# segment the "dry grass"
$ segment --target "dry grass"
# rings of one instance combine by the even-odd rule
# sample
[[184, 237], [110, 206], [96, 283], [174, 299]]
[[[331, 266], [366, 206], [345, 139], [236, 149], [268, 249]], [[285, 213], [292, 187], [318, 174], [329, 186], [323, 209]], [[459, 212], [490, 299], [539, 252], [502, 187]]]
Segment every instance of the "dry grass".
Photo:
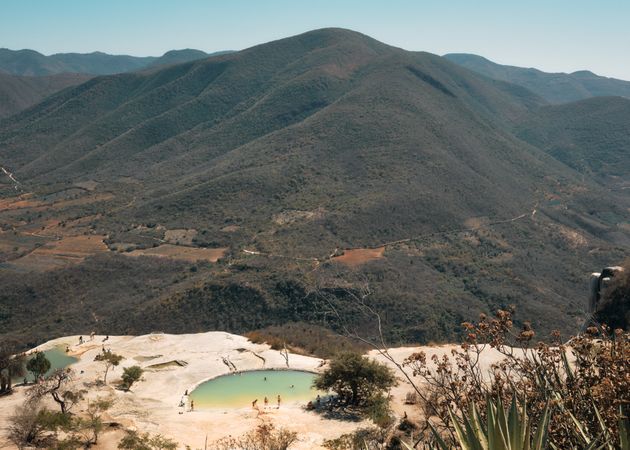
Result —
[[15, 268], [33, 271], [43, 271], [50, 270], [66, 266], [70, 264], [77, 264], [83, 261], [87, 257], [99, 253], [109, 251], [103, 242], [104, 236], [94, 235], [82, 235], [80, 236], [69, 236], [57, 241], [53, 241], [37, 248], [28, 254], [9, 263]]
[[356, 267], [371, 261], [380, 259], [384, 257], [385, 246], [372, 249], [353, 249], [345, 250], [343, 255], [331, 258], [334, 261], [339, 262], [350, 267]]
[[195, 262], [200, 260], [214, 262], [223, 257], [228, 248], [199, 248], [173, 245], [169, 244], [165, 244], [152, 248], [135, 250], [125, 254], [129, 256], [151, 256], [162, 257], [186, 261]]

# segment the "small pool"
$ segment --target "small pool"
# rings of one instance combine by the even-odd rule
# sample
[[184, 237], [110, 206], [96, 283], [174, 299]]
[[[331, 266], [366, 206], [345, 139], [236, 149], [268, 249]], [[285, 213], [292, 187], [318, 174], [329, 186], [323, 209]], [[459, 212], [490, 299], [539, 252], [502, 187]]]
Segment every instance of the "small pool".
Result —
[[[51, 368], [49, 370], [45, 375], [46, 376], [50, 375], [54, 370], [67, 367], [72, 364], [78, 361], [78, 359], [74, 357], [68, 355], [65, 351], [65, 346], [58, 346], [43, 352], [51, 364]], [[30, 382], [34, 381], [33, 375], [29, 372], [27, 372], [26, 379]], [[16, 377], [13, 382], [18, 382], [22, 381], [24, 377]], [[28, 359], [33, 358], [30, 354]]]
[[277, 396], [280, 395], [282, 404], [300, 402], [305, 403], [316, 398], [320, 393], [311, 386], [316, 375], [310, 372], [291, 370], [260, 370], [258, 371], [249, 371], [221, 376], [207, 381], [198, 386], [190, 395], [195, 404], [195, 408], [236, 408], [251, 407], [252, 402], [258, 398], [258, 406], [262, 409], [264, 405], [264, 398], [267, 397], [269, 401], [269, 406], [277, 407]]

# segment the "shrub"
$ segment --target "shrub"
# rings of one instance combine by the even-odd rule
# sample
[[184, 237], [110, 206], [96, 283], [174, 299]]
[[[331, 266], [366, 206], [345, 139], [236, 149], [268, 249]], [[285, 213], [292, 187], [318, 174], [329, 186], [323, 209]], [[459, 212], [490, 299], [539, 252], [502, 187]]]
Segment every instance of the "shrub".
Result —
[[141, 378], [144, 372], [140, 366], [134, 365], [135, 366], [128, 367], [123, 369], [123, 373], [121, 378], [122, 380], [122, 386], [126, 391], [130, 390], [131, 386]]
[[387, 366], [354, 352], [343, 352], [332, 359], [328, 368], [315, 379], [314, 386], [322, 391], [333, 390], [345, 404], [356, 406], [369, 404], [369, 400], [380, 395], [396, 384], [395, 378], [391, 370]]
[[288, 450], [292, 444], [297, 441], [297, 433], [289, 431], [285, 429], [275, 429], [273, 425], [267, 424], [259, 426], [254, 430], [238, 438], [225, 438], [214, 442], [210, 448], [217, 450]]
[[28, 360], [26, 365], [26, 369], [33, 374], [36, 381], [45, 374], [51, 368], [51, 364], [43, 352], [36, 352], [34, 357]]
[[[422, 389], [418, 390], [426, 416], [439, 417], [438, 431], [451, 444], [457, 441], [457, 429], [456, 420], [460, 420], [475, 407], [479, 412], [480, 420], [489, 423], [490, 404], [507, 404], [515, 397], [528, 405], [528, 422], [539, 423], [546, 414], [550, 414], [548, 435], [550, 444], [558, 448], [585, 448], [599, 441], [603, 446], [619, 440], [623, 428], [619, 426], [620, 408], [630, 404], [630, 334], [618, 330], [612, 333], [606, 328], [589, 328], [585, 334], [575, 337], [567, 344], [562, 344], [557, 333], [553, 334], [553, 344], [542, 343], [532, 344], [535, 333], [527, 323], [516, 333], [509, 311], [499, 311], [496, 318], [490, 319], [482, 315], [478, 324], [465, 323], [467, 338], [459, 350], [453, 350], [452, 354], [429, 362], [423, 352], [412, 355], [404, 362], [423, 383]], [[505, 358], [494, 364], [489, 374], [482, 373], [479, 364], [481, 353], [487, 347], [495, 348]], [[534, 426], [529, 431], [534, 434]]]
[[118, 445], [118, 449], [125, 450], [177, 450], [177, 443], [158, 434], [153, 436], [146, 433], [141, 434], [135, 431], [127, 431], [125, 436], [121, 440]]

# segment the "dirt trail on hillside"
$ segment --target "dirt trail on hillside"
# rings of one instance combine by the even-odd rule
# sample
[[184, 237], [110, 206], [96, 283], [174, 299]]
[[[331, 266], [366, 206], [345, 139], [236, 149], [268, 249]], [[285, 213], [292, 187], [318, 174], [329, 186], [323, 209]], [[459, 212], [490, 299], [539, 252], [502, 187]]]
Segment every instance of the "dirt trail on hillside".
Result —
[[4, 167], [0, 165], [0, 169], [14, 184], [14, 189], [17, 191], [22, 191], [21, 184], [14, 176], [13, 173], [8, 170]]
[[[336, 261], [352, 267], [358, 267], [364, 263], [384, 257], [384, 251], [389, 247], [433, 237], [470, 232], [488, 228], [502, 224], [512, 223], [529, 217], [533, 219], [537, 212], [539, 202], [536, 202], [532, 209], [517, 216], [511, 218], [494, 220], [483, 224], [427, 233], [411, 237], [393, 241], [384, 242], [371, 247], [358, 247], [345, 249], [343, 255], [339, 255], [337, 249], [324, 257], [297, 257], [286, 255], [243, 249], [242, 253], [249, 255], [288, 259], [300, 262], [309, 262], [313, 263], [317, 266], [327, 261]], [[464, 221], [466, 223], [474, 218]]]

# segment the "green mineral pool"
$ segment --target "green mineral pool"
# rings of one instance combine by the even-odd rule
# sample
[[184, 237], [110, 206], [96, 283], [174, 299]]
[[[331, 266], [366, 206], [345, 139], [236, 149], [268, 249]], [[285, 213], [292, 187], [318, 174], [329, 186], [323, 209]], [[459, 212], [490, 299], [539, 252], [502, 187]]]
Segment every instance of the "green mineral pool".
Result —
[[[43, 352], [48, 360], [50, 361], [51, 367], [45, 375], [46, 376], [50, 375], [54, 370], [67, 367], [72, 364], [78, 361], [78, 359], [74, 357], [68, 355], [65, 351], [65, 346], [57, 346]], [[26, 379], [30, 382], [34, 381], [33, 375], [29, 372], [26, 376]], [[22, 381], [24, 377], [18, 377], [13, 381]], [[29, 356], [29, 360], [30, 358], [33, 356]]]
[[260, 370], [242, 372], [218, 377], [207, 381], [201, 384], [191, 393], [190, 397], [194, 402], [196, 408], [236, 408], [251, 407], [253, 401], [257, 399], [257, 405], [262, 409], [264, 405], [264, 397], [268, 398], [270, 407], [277, 407], [277, 395], [281, 396], [281, 404], [300, 402], [305, 403], [311, 400], [315, 400], [318, 394], [324, 395], [312, 387], [315, 374], [303, 371], [287, 370]]

